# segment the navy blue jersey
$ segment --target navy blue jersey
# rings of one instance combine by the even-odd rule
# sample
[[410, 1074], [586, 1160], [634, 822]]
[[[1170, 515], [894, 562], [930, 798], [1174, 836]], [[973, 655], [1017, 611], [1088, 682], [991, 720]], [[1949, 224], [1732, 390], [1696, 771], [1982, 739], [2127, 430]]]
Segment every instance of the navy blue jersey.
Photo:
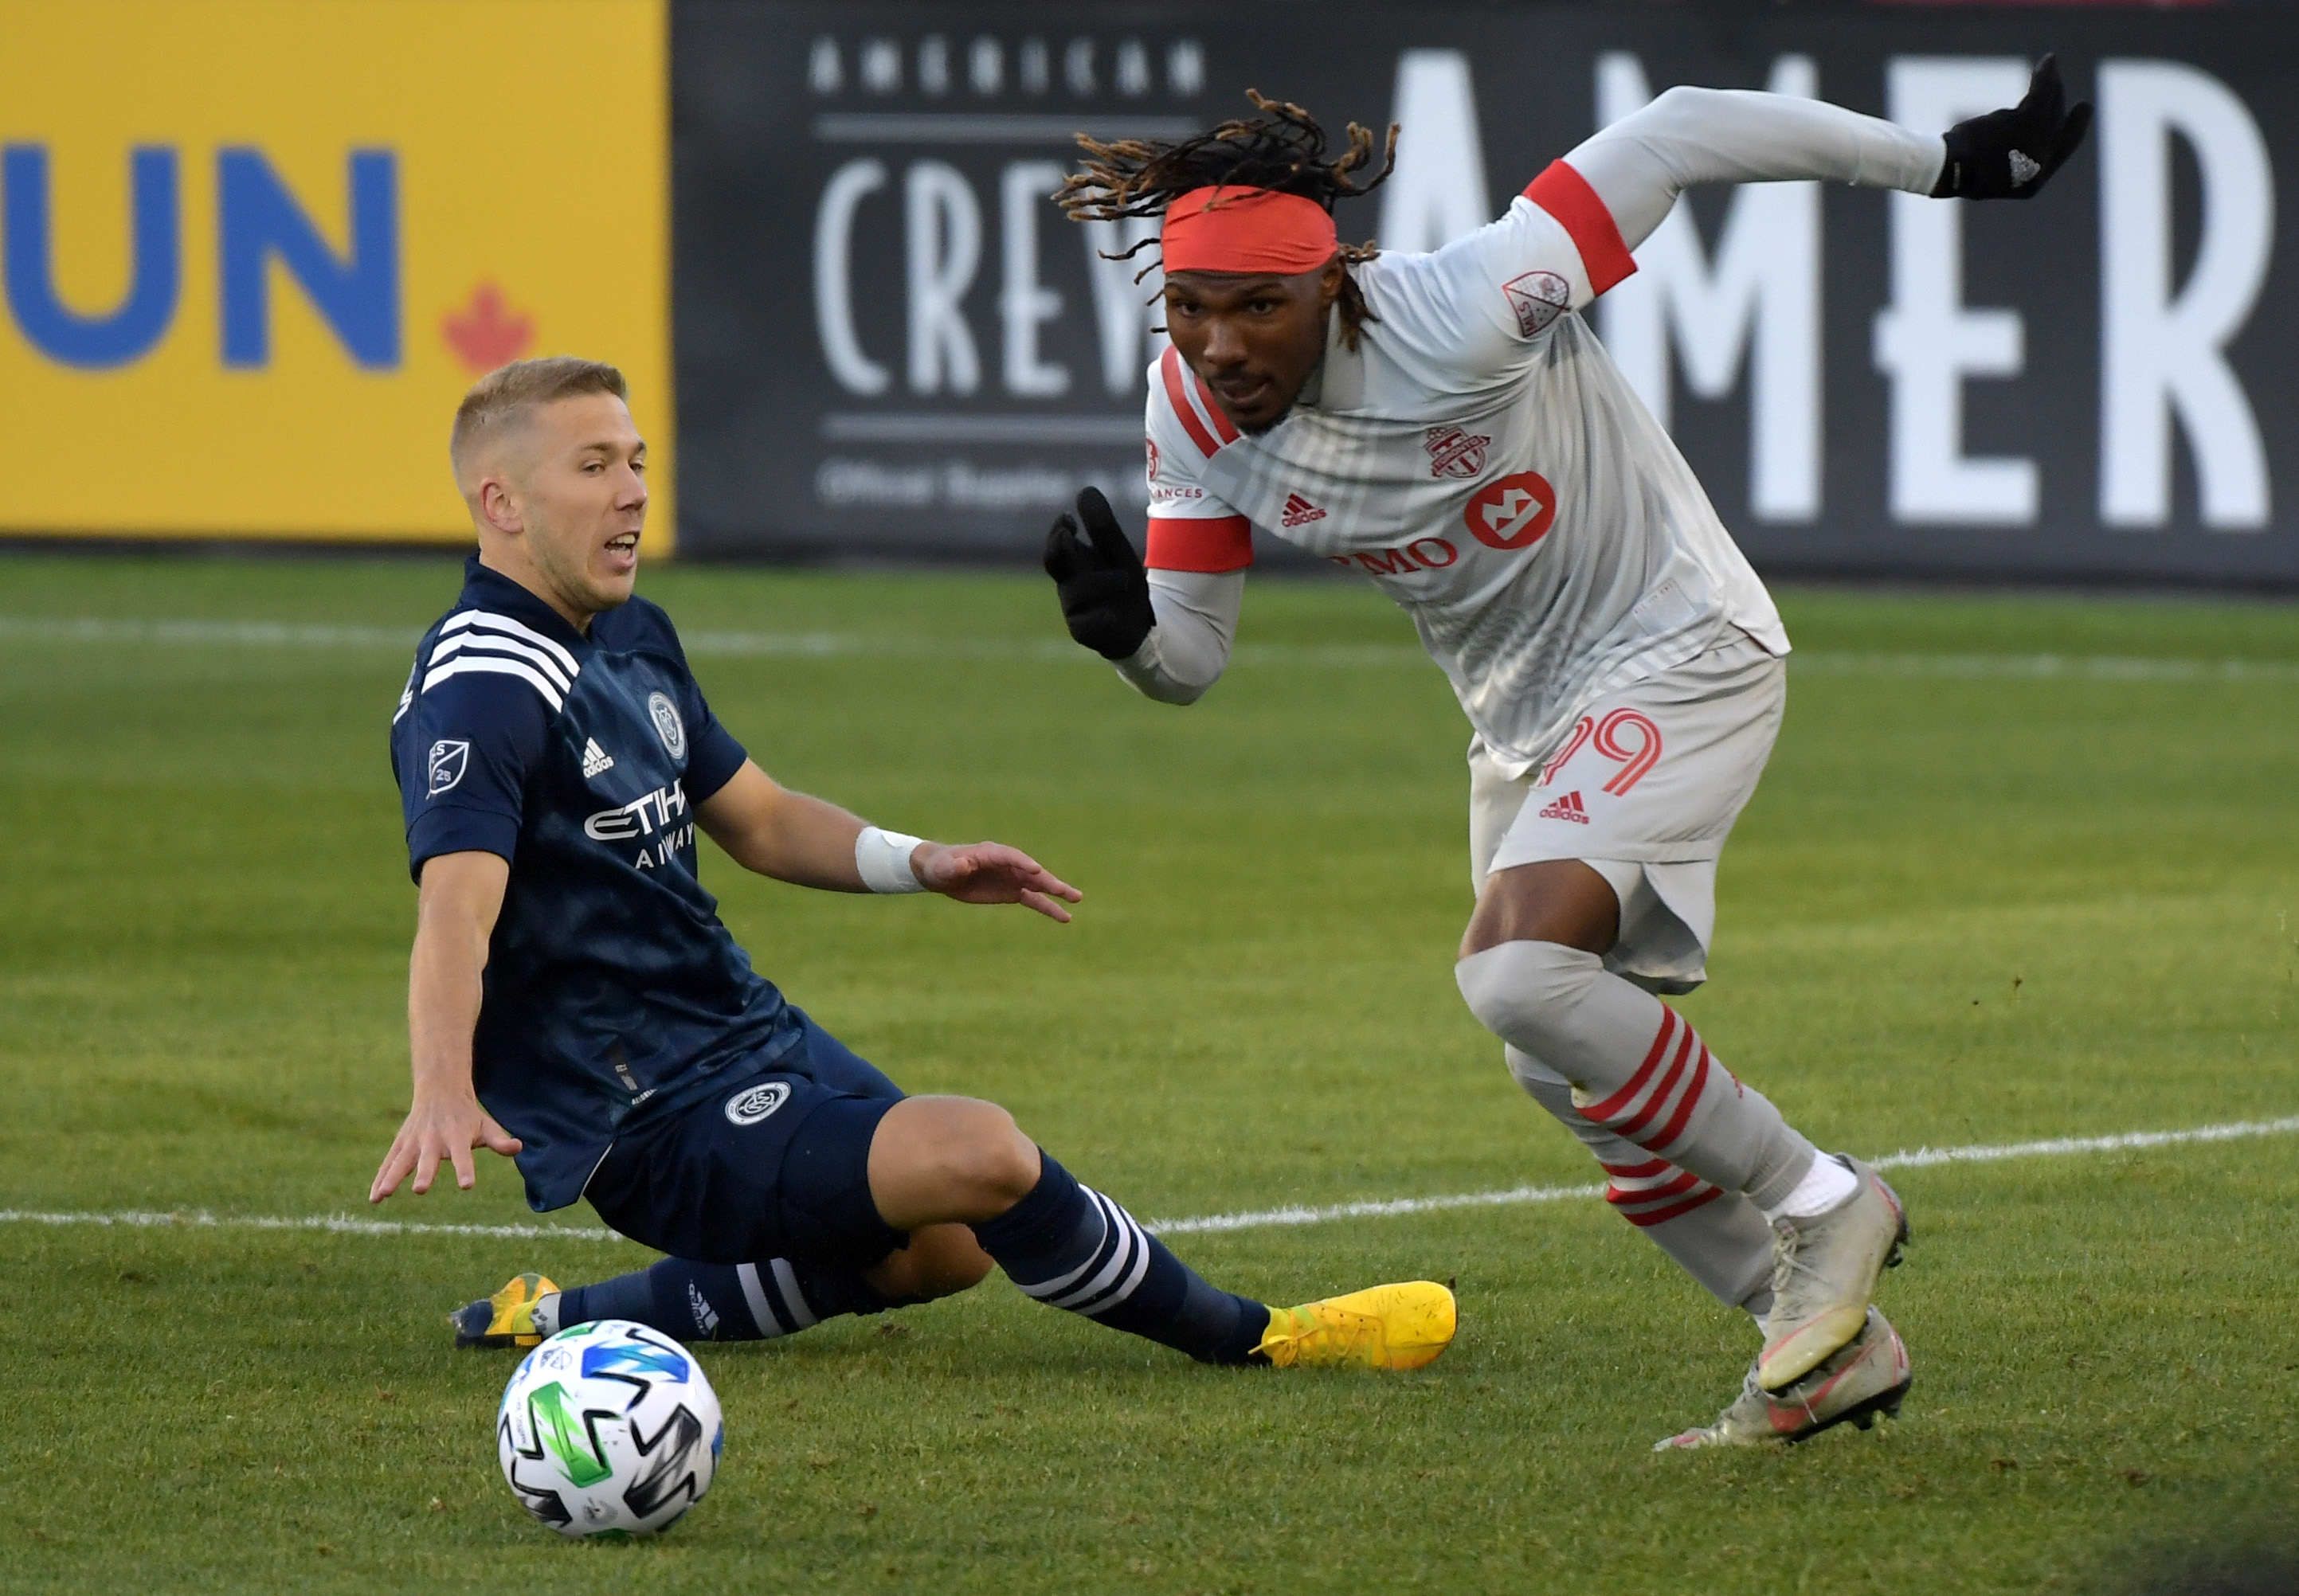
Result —
[[391, 747], [413, 875], [437, 855], [485, 850], [510, 862], [508, 888], [492, 939], [474, 1049], [474, 1081], [481, 1104], [526, 1145], [518, 1158], [531, 1206], [539, 1211], [571, 1204], [616, 1136], [709, 1094], [729, 1063], [756, 1074], [799, 1040], [798, 1018], [730, 936], [698, 876], [693, 807], [719, 790], [744, 764], [745, 751], [710, 714], [667, 615], [642, 598], [595, 616], [585, 638], [535, 595], [471, 558], [457, 604], [423, 636], [392, 727]]

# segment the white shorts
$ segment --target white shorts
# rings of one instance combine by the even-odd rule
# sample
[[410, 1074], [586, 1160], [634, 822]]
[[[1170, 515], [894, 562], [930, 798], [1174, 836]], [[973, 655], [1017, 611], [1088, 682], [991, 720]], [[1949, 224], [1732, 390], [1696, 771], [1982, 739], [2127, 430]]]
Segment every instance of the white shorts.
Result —
[[1512, 781], [1476, 738], [1469, 750], [1472, 881], [1480, 893], [1490, 872], [1540, 861], [1568, 858], [1587, 863], [1610, 881], [1621, 901], [1619, 940], [1606, 960], [1606, 968], [1656, 992], [1688, 992], [1706, 980], [1706, 956], [1714, 930], [1715, 863], [1738, 815], [1755, 790], [1780, 725], [1785, 699], [1785, 662], [1738, 633], [1731, 641], [1683, 665], [1606, 696], [1583, 713], [1564, 744], [1539, 770]]

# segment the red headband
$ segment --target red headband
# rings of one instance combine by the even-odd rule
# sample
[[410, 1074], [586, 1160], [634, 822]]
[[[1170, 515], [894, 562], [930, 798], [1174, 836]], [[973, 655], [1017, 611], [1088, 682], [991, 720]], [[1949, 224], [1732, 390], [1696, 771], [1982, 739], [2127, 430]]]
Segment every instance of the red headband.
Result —
[[1165, 211], [1161, 241], [1164, 269], [1292, 275], [1320, 269], [1332, 257], [1339, 244], [1333, 219], [1320, 204], [1306, 197], [1256, 187], [1215, 186], [1191, 190], [1172, 202]]

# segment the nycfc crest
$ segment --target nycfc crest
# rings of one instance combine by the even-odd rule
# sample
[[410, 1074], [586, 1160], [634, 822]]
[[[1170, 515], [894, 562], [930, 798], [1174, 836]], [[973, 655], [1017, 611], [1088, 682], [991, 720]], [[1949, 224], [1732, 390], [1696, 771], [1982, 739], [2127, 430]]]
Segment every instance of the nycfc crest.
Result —
[[792, 1087], [785, 1082], [776, 1081], [746, 1089], [729, 1098], [724, 1105], [725, 1117], [736, 1127], [746, 1127], [767, 1119], [780, 1108], [792, 1095]]
[[684, 759], [686, 749], [686, 741], [683, 723], [675, 706], [667, 695], [658, 691], [650, 694], [647, 706], [650, 716], [666, 749], [673, 759]]
[[1432, 459], [1432, 476], [1473, 479], [1484, 468], [1490, 440], [1488, 436], [1471, 434], [1456, 426], [1442, 426], [1428, 428], [1424, 439], [1424, 448]]

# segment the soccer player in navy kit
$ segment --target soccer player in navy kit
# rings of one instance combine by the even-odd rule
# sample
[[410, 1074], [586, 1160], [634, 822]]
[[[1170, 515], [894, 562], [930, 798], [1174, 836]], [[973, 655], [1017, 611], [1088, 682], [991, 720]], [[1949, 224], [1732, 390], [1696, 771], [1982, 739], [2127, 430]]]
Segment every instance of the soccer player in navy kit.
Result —
[[409, 987], [413, 1105], [372, 1183], [370, 1202], [429, 1188], [442, 1162], [469, 1188], [477, 1147], [515, 1157], [538, 1211], [586, 1199], [613, 1228], [671, 1255], [646, 1270], [564, 1293], [530, 1274], [456, 1315], [459, 1344], [520, 1345], [586, 1319], [631, 1318], [685, 1338], [752, 1339], [969, 1288], [998, 1263], [1027, 1294], [1213, 1362], [1419, 1368], [1450, 1342], [1456, 1312], [1444, 1286], [1413, 1281], [1276, 1311], [1207, 1285], [1111, 1200], [1081, 1185], [991, 1103], [954, 1096], [910, 1097], [812, 1021], [751, 969], [697, 878], [696, 824], [747, 869], [830, 891], [938, 891], [965, 903], [1021, 903], [1060, 922], [1081, 895], [1017, 850], [992, 842], [952, 848], [886, 831], [771, 781], [710, 713], [665, 613], [632, 595], [645, 508], [644, 451], [614, 368], [556, 357], [512, 364], [480, 381], [457, 410], [450, 454], [480, 541], [458, 602], [420, 641], [390, 739], [419, 906]]

